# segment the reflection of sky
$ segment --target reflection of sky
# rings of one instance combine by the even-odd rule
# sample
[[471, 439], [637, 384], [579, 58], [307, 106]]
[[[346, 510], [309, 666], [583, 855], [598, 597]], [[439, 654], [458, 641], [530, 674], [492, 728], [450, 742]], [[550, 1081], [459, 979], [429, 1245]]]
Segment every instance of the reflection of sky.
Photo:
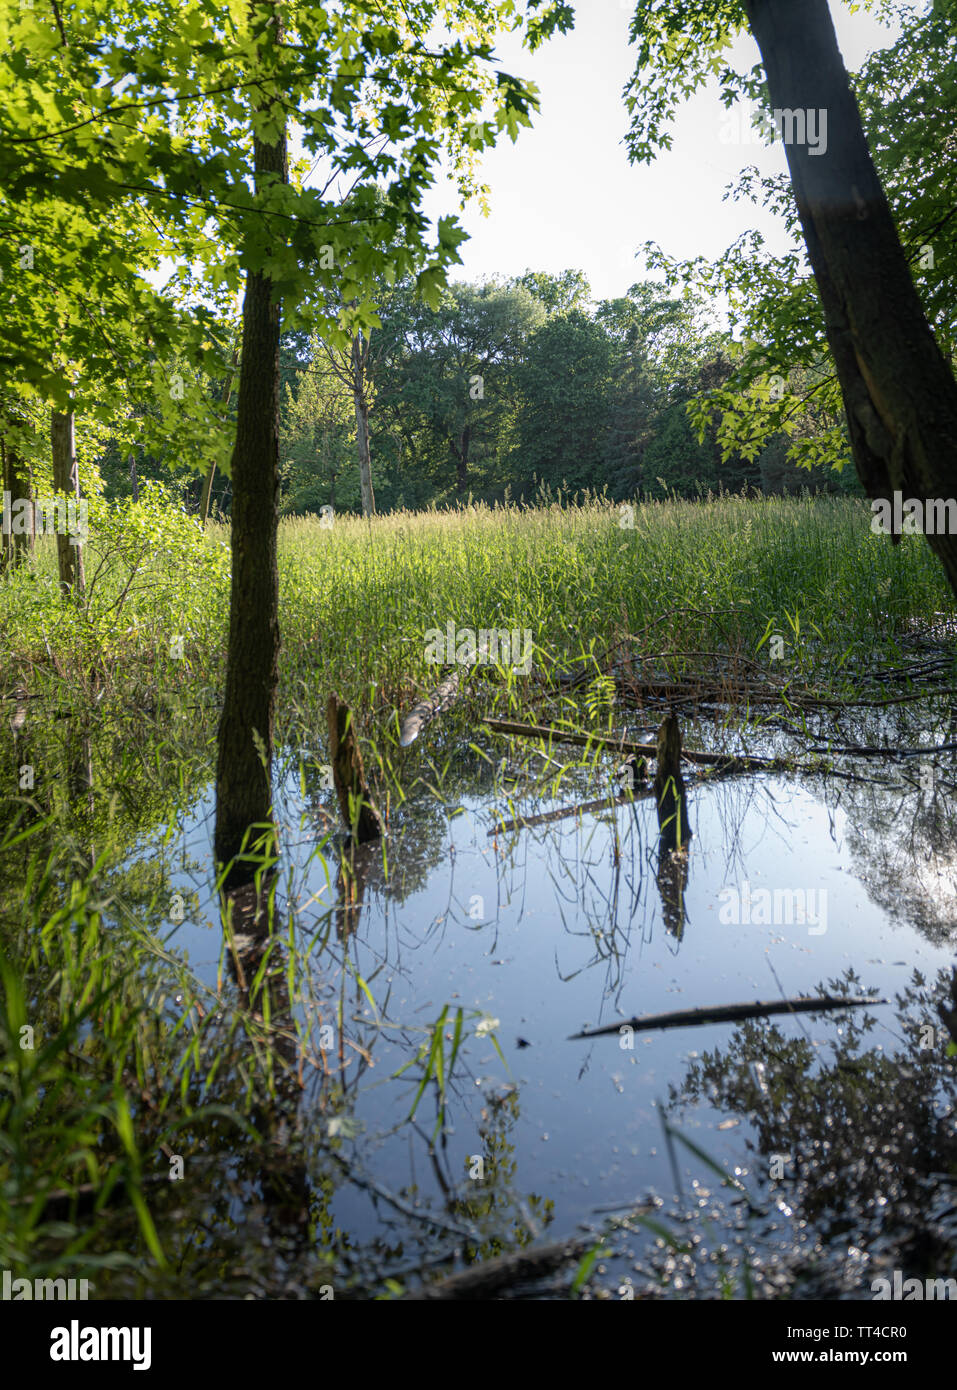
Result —
[[[426, 886], [391, 895], [370, 889], [349, 952], [353, 964], [346, 988], [347, 1034], [369, 1049], [375, 1065], [360, 1076], [351, 1111], [362, 1127], [356, 1151], [363, 1168], [396, 1192], [417, 1182], [422, 1198], [442, 1204], [427, 1151], [436, 1113], [430, 1087], [422, 1098], [414, 1137], [404, 1124], [415, 1090], [415, 1067], [398, 1081], [389, 1077], [410, 1058], [445, 1004], [492, 1016], [511, 1076], [489, 1040], [472, 1034], [452, 1077], [444, 1166], [452, 1185], [464, 1186], [467, 1156], [482, 1151], [477, 1128], [483, 1106], [510, 1081], [518, 1086], [519, 1120], [508, 1137], [515, 1146], [515, 1189], [555, 1200], [555, 1233], [566, 1233], [597, 1206], [672, 1189], [656, 1102], [682, 1081], [687, 1060], [729, 1042], [733, 1024], [637, 1034], [633, 1052], [622, 1050], [617, 1036], [571, 1041], [569, 1033], [634, 1015], [811, 993], [854, 967], [865, 991], [893, 999], [917, 967], [928, 977], [949, 963], [950, 951], [933, 947], [910, 923], [877, 907], [859, 876], [866, 863], [851, 853], [853, 809], [826, 807], [809, 789], [783, 779], [750, 777], [694, 787], [688, 792], [692, 838], [683, 938], [667, 932], [656, 882], [657, 826], [651, 800], [593, 815], [489, 837], [494, 806], [509, 818], [515, 811], [467, 797], [432, 846]], [[763, 888], [827, 892], [827, 931], [814, 935], [807, 924], [721, 924], [719, 891], [746, 883], [753, 894]], [[317, 841], [291, 782], [286, 788], [287, 850], [291, 863], [308, 867], [292, 875], [299, 903], [334, 900], [335, 861], [329, 860], [330, 890], [318, 857], [307, 863]], [[719, 1113], [683, 1113], [681, 1125], [713, 1158], [747, 1168], [745, 1125], [719, 1131]], [[204, 980], [215, 983], [220, 933], [186, 922], [172, 938]], [[365, 1194], [343, 1185], [335, 1199], [336, 1220], [358, 1241], [373, 1235], [377, 1220]], [[341, 948], [333, 931], [328, 949], [311, 960], [328, 1013], [341, 985]], [[842, 1015], [775, 1019], [782, 1032], [823, 1042], [843, 1026]], [[208, 797], [186, 827], [186, 860], [207, 863], [212, 805]], [[301, 942], [307, 942], [326, 915], [314, 902], [297, 916]], [[377, 1032], [368, 1003], [353, 980], [358, 971], [392, 1028]], [[204, 877], [173, 880], [173, 890], [200, 890], [206, 916], [213, 920]], [[402, 829], [388, 841], [392, 873], [403, 876]], [[871, 1035], [872, 1044], [894, 1047], [892, 1034], [880, 1025]], [[874, 1010], [892, 1025], [892, 1010]], [[616, 872], [614, 823], [620, 847]]]

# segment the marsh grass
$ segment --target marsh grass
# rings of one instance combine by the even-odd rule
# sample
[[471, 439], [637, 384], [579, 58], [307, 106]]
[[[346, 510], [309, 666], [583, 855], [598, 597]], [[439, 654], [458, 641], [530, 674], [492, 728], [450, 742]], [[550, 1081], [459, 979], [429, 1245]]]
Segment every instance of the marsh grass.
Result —
[[[391, 728], [413, 697], [437, 683], [438, 669], [426, 662], [426, 632], [447, 627], [530, 629], [539, 677], [575, 664], [603, 675], [596, 659], [627, 633], [653, 653], [675, 653], [674, 669], [695, 667], [695, 653], [715, 650], [760, 658], [771, 633], [781, 634], [789, 668], [839, 679], [879, 649], [885, 657], [914, 626], [954, 607], [939, 565], [920, 536], [905, 536], [897, 548], [870, 532], [867, 505], [857, 500], [809, 496], [752, 500], [727, 495], [702, 503], [671, 500], [638, 504], [628, 518], [603, 501], [536, 509], [477, 505], [453, 512], [400, 513], [370, 520], [343, 516], [327, 529], [315, 518], [285, 520], [280, 527], [281, 684], [276, 741], [297, 744], [312, 730], [323, 730], [326, 694], [334, 687], [363, 719], [373, 714]], [[96, 699], [124, 710], [207, 704], [212, 719], [224, 669], [228, 602], [228, 530], [212, 524], [203, 536], [193, 519], [159, 497], [94, 521], [87, 561], [91, 592], [79, 607], [59, 599], [52, 538], [38, 541], [36, 562], [0, 585], [0, 648], [5, 696], [25, 687], [30, 697], [76, 713]]]

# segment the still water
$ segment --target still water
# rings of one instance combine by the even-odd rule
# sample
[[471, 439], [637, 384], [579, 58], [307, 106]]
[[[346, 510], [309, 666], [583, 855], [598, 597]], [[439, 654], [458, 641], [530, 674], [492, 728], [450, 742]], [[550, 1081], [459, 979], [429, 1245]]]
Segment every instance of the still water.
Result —
[[[444, 1261], [443, 1274], [470, 1248], [491, 1256], [524, 1243], [607, 1230], [609, 1243], [590, 1284], [615, 1298], [650, 1281], [678, 1291], [745, 1296], [753, 1273], [764, 1292], [789, 1291], [787, 1263], [829, 1262], [829, 1295], [866, 1299], [880, 1259], [901, 1260], [892, 1231], [911, 1222], [905, 1204], [953, 1191], [932, 1175], [904, 1173], [909, 1160], [953, 1174], [953, 1071], [934, 1001], [954, 959], [956, 878], [947, 765], [939, 759], [929, 791], [907, 760], [846, 763], [850, 778], [755, 776], [688, 784], [690, 847], [684, 864], [660, 863], [654, 800], [611, 796], [607, 773], [571, 770], [557, 796], [522, 790], [530, 766], [543, 770], [544, 755], [530, 755], [510, 793], [508, 768], [490, 784], [485, 765], [473, 753], [454, 761], [455, 795], [420, 792], [392, 816], [384, 848], [363, 851], [357, 895], [343, 898], [331, 796], [288, 774], [278, 802], [284, 832], [278, 915], [303, 960], [289, 1004], [289, 1028], [313, 1041], [314, 1064], [303, 1069], [299, 1119], [322, 1171], [333, 1178], [328, 1214], [343, 1272], [373, 1295], [390, 1275], [414, 1285], [417, 1269]], [[170, 882], [193, 906], [165, 940], [212, 987], [220, 974], [220, 932], [209, 870], [213, 804], [208, 793], [182, 818], [179, 869]], [[841, 990], [889, 1001], [866, 1009], [574, 1039], [576, 1032], [640, 1015]], [[880, 1154], [907, 1086], [925, 1096], [922, 1136], [907, 1128]], [[417, 1099], [425, 1060], [415, 1060], [444, 1009], [442, 1087], [432, 1078]], [[607, 1223], [637, 1208], [697, 1247], [698, 1255], [677, 1255], [636, 1217], [612, 1232]], [[905, 1019], [895, 1004], [918, 971], [926, 989]], [[589, 810], [542, 821], [547, 814], [597, 800]], [[705, 1276], [716, 1260], [731, 1285]], [[808, 1077], [821, 1083], [811, 1105]]]

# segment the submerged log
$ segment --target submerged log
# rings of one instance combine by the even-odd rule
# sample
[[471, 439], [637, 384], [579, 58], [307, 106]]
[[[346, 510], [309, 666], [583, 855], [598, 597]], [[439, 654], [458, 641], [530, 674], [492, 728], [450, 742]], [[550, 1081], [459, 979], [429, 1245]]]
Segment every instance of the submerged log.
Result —
[[590, 1249], [599, 1244], [600, 1236], [590, 1235], [539, 1247], [533, 1246], [490, 1259], [431, 1284], [425, 1284], [401, 1297], [407, 1301], [459, 1300], [492, 1298], [513, 1286], [538, 1280], [581, 1258]]
[[886, 1004], [887, 1000], [879, 998], [850, 998], [830, 996], [815, 997], [801, 997], [793, 999], [723, 1005], [641, 1016], [570, 1035], [569, 1040], [595, 1037], [619, 1033], [625, 1026], [637, 1032], [724, 1022], [736, 1022], [758, 1017], [793, 1013], [820, 1012], [861, 1006]]
[[589, 815], [628, 804], [628, 800], [636, 801], [649, 798], [653, 794], [650, 788], [641, 788], [634, 791], [622, 792], [619, 796], [611, 795], [551, 811], [528, 816], [520, 816], [513, 819], [498, 821], [487, 832], [488, 837], [504, 834], [517, 829], [531, 828], [565, 819], [573, 815]]
[[[492, 731], [510, 735], [542, 739], [582, 746], [608, 747], [618, 752], [634, 754], [638, 757], [658, 757], [658, 744], [645, 744], [632, 741], [622, 736], [618, 737], [593, 733], [581, 733], [545, 725], [533, 725], [486, 716], [482, 722]], [[702, 753], [683, 749], [680, 756], [686, 761], [699, 766], [712, 767], [721, 771], [750, 771], [819, 770], [802, 767], [789, 759]]]
[[376, 839], [382, 832], [381, 821], [365, 779], [361, 753], [355, 734], [352, 712], [334, 693], [328, 698], [327, 711], [333, 778], [345, 826], [360, 844]]
[[[439, 714], [453, 705], [460, 693], [460, 680], [461, 668], [455, 668], [426, 699], [417, 702], [404, 721], [400, 733], [400, 746], [405, 747], [410, 745], [424, 728]], [[480, 642], [476, 651], [474, 669], [481, 669], [482, 664], [488, 661], [489, 653], [489, 639], [485, 638]]]

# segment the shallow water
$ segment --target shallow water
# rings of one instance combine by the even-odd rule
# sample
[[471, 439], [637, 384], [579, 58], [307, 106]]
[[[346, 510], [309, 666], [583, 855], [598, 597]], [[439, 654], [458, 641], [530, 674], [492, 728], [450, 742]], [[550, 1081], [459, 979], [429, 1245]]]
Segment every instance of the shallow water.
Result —
[[[606, 795], [606, 773], [570, 772], [560, 799], [510, 800], [464, 761], [452, 803], [424, 796], [392, 820], [385, 873], [380, 849], [369, 853], [360, 912], [336, 910], [337, 841], [315, 848], [328, 821], [329, 794], [304, 799], [296, 773], [282, 787], [284, 865], [278, 904], [285, 930], [291, 917], [300, 951], [323, 935], [290, 1009], [298, 1029], [329, 1025], [328, 1076], [306, 1069], [300, 1119], [316, 1148], [338, 1154], [330, 1211], [343, 1268], [374, 1290], [383, 1277], [471, 1247], [491, 1255], [538, 1236], [555, 1239], [600, 1226], [605, 1209], [658, 1200], [664, 1211], [699, 1208], [728, 1233], [736, 1216], [710, 1165], [664, 1133], [662, 1104], [676, 1129], [780, 1216], [753, 1237], [750, 1249], [768, 1256], [784, 1225], [810, 1242], [829, 1241], [846, 1267], [853, 1240], [806, 1216], [801, 1195], [830, 1177], [787, 1162], [781, 1183], [771, 1183], [757, 1105], [782, 1105], [775, 1049], [762, 1040], [755, 1105], [712, 1105], [713, 1085], [688, 1093], [688, 1073], [708, 1055], [740, 1045], [734, 1023], [691, 1027], [626, 1036], [569, 1039], [577, 1030], [673, 1009], [810, 995], [853, 974], [851, 992], [892, 1001], [869, 1009], [775, 1018], [775, 1037], [809, 1044], [824, 1066], [842, 1046], [857, 1047], [864, 1012], [876, 1020], [865, 1041], [877, 1056], [901, 1051], [901, 1025], [892, 1003], [919, 971], [929, 983], [954, 961], [956, 879], [945, 764], [938, 759], [936, 794], [908, 781], [905, 762], [844, 764], [874, 782], [762, 775], [689, 785], [690, 847], [683, 895], [660, 873], [654, 800], [608, 800], [602, 809], [504, 833], [496, 825]], [[208, 872], [212, 805], [209, 793], [182, 819], [182, 865], [170, 888], [199, 897], [199, 909], [166, 938], [207, 984], [216, 985], [221, 940]], [[444, 1112], [430, 1081], [409, 1121], [422, 1067], [408, 1064], [446, 1005], [445, 1054], [452, 1050], [456, 1009], [464, 1009], [462, 1044], [447, 1082]], [[618, 1245], [599, 1267], [615, 1287], [640, 1260]], [[845, 1296], [871, 1297], [863, 1272], [851, 1269]], [[936, 1060], [947, 1040], [929, 1013]], [[771, 920], [762, 919], [760, 890], [770, 890]], [[343, 1003], [343, 1072], [335, 1009]], [[734, 912], [726, 889], [751, 898]], [[833, 737], [861, 739], [845, 722]], [[876, 1107], [875, 1132], [888, 1121]]]

